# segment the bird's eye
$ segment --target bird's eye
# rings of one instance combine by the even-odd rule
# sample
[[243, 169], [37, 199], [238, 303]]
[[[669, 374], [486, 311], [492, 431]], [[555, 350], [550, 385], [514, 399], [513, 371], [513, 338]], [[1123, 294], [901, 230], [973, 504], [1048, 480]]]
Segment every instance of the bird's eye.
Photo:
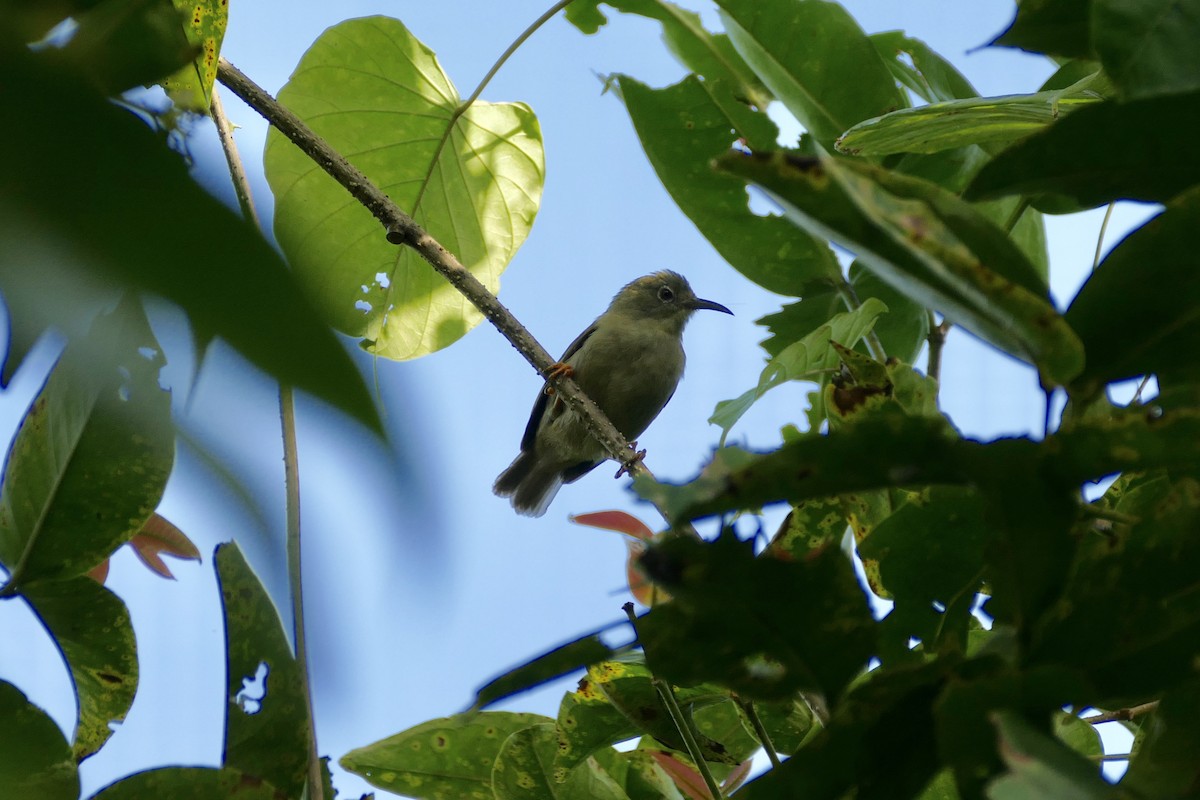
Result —
[[667, 303], [674, 301], [674, 292], [667, 286], [665, 285], [660, 287], [658, 293], [658, 297], [662, 302]]

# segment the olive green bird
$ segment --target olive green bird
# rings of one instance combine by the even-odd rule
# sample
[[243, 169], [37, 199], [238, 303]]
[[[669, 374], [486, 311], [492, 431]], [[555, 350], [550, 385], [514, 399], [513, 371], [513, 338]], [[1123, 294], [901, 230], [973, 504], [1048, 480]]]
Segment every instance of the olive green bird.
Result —
[[[686, 366], [681, 334], [694, 311], [704, 309], [733, 314], [724, 305], [697, 297], [684, 277], [672, 271], [661, 271], [637, 279], [625, 286], [614, 298], [606, 311], [570, 344], [553, 371], [573, 377], [586, 394], [595, 401], [625, 438], [631, 441], [639, 437], [671, 399]], [[502, 497], [508, 497], [518, 514], [541, 517], [563, 483], [574, 482], [604, 461], [608, 454], [589, 433], [583, 417], [556, 396], [548, 382], [539, 393], [521, 441], [520, 455], [497, 478], [492, 491]]]

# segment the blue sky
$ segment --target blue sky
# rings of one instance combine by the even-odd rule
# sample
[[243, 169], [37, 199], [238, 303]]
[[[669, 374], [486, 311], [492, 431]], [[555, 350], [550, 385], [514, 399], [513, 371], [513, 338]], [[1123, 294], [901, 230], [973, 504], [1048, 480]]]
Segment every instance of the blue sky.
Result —
[[[484, 681], [541, 650], [621, 617], [625, 546], [618, 536], [568, 524], [567, 514], [621, 507], [654, 524], [656, 513], [634, 499], [606, 465], [562, 492], [542, 519], [518, 517], [490, 491], [492, 480], [513, 458], [540, 381], [506, 341], [484, 324], [451, 348], [413, 363], [358, 360], [384, 400], [391, 441], [386, 447], [305, 397], [299, 410], [307, 595], [320, 751], [332, 757], [420, 722], [463, 710]], [[613, 13], [601, 34], [587, 38], [560, 18], [550, 21], [511, 59], [484, 94], [484, 100], [528, 102], [538, 114], [545, 139], [547, 178], [539, 219], [502, 280], [501, 298], [553, 354], [560, 352], [606, 305], [619, 286], [647, 272], [669, 267], [686, 275], [699, 295], [726, 304], [737, 316], [697, 315], [686, 334], [689, 367], [675, 398], [640, 441], [657, 476], [678, 481], [696, 474], [720, 433], [705, 422], [717, 401], [738, 395], [758, 381], [765, 331], [753, 323], [782, 302], [729, 268], [672, 203], [647, 163], [618, 98], [602, 92], [601, 75], [622, 71], [660, 87], [684, 75], [660, 43], [657, 24]], [[206, 556], [203, 565], [179, 564], [173, 585], [152, 577], [126, 551], [115, 557], [109, 585], [129, 603], [141, 651], [143, 680], [130, 716], [108, 745], [82, 767], [86, 794], [129, 772], [166, 764], [214, 765], [220, 761], [224, 686], [220, 605], [209, 556], [215, 544], [235, 536], [278, 602], [285, 597], [281, 452], [275, 387], [219, 344], [195, 381], [182, 320], [167, 306], [152, 303], [151, 314], [171, 361], [165, 374], [183, 430], [223, 458], [258, 500], [257, 511], [238, 503], [228, 487], [208, 477], [194, 450], [183, 444], [161, 511], [194, 539]], [[464, 96], [505, 48], [546, 7], [546, 2], [379, 2], [233, 3], [224, 55], [271, 93], [277, 92], [304, 51], [325, 28], [347, 18], [381, 13], [399, 18], [434, 51]], [[947, 56], [984, 95], [1034, 91], [1053, 70], [1048, 61], [1009, 50], [976, 49], [1005, 28], [1015, 8], [1010, 0], [957, 3], [863, 0], [843, 3], [868, 33], [901, 28]], [[964, 433], [981, 438], [1041, 430], [1042, 400], [1034, 373], [955, 330], [945, 350], [942, 406]], [[22, 643], [0, 649], [0, 677], [15, 683], [69, 731], [74, 713], [66, 671], [30, 615], [15, 603], [0, 603], [0, 640]], [[1090, 270], [1101, 211], [1049, 223], [1053, 291], [1064, 303]], [[781, 387], [756, 406], [733, 431], [730, 442], [765, 448], [778, 444], [781, 425], [802, 420], [807, 384]], [[260, 166], [266, 123], [225, 92], [262, 216], [269, 220], [272, 202]], [[233, 201], [214, 132], [207, 122], [191, 138], [198, 179], [222, 198]], [[0, 399], [0, 423], [8, 436], [41, 379], [33, 362]], [[554, 715], [567, 682], [510, 701], [505, 707]], [[1145, 208], [1120, 208], [1109, 227], [1108, 246], [1146, 215]], [[366, 784], [342, 773], [336, 779], [343, 798], [367, 790]], [[702, 11], [710, 28], [718, 25], [710, 6], [682, 3]]]

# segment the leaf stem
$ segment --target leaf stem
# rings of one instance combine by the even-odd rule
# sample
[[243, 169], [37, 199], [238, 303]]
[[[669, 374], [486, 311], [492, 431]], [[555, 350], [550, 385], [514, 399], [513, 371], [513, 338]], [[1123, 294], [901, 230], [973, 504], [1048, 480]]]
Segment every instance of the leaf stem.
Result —
[[[713, 800], [721, 800], [723, 795], [700, 751], [690, 717], [683, 714], [668, 683], [657, 677], [647, 662], [647, 668], [650, 672], [651, 681], [685, 743], [689, 755], [703, 778]], [[632, 602], [626, 602], [623, 607], [636, 634], [637, 630], [637, 616]]]
[[416, 214], [443, 150], [452, 133], [457, 122], [467, 110], [479, 97], [491, 80], [506, 62], [526, 40], [544, 24], [574, 0], [560, 0], [540, 16], [513, 41], [492, 66], [469, 97], [453, 111], [431, 158], [428, 170], [421, 184], [410, 211], [411, 214]]
[[[222, 57], [217, 68], [219, 80], [311, 158], [381, 222], [389, 243], [411, 247], [481, 312], [541, 376], [549, 373], [555, 362], [546, 350], [493, 294], [452, 254], [401, 209], [367, 177], [291, 112]], [[589, 432], [611, 456], [633, 474], [650, 474], [624, 437], [572, 378], [555, 376], [549, 380], [559, 396], [585, 418]]]
[[[861, 306], [861, 302], [852, 286], [840, 273], [834, 280], [835, 287], [848, 311], [854, 312]], [[872, 327], [863, 338], [871, 357], [884, 364], [887, 360], [887, 355], [883, 346], [876, 333]]]
[[773, 768], [779, 768], [781, 764], [778, 754], [755, 708], [753, 703], [750, 699], [741, 697], [735, 694], [734, 700], [746, 715], [767, 755]]
[[[307, 707], [305, 737], [307, 745], [307, 797], [311, 800], [324, 800], [324, 791], [316, 737], [311, 688], [309, 675], [303, 606], [299, 469], [293, 392], [291, 386], [281, 383], [279, 395], [284, 458], [286, 501], [286, 531], [289, 583], [292, 605], [296, 657], [302, 693]], [[247, 221], [258, 227], [259, 219], [253, 202], [249, 184], [233, 135], [233, 130], [225, 113], [215, 85], [212, 90], [210, 114], [216, 125], [240, 207]]]

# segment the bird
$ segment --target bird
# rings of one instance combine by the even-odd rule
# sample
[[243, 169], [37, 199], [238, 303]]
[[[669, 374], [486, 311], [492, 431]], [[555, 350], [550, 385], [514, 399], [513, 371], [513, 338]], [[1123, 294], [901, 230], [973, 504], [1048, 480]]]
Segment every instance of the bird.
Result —
[[[635, 279], [619, 290], [606, 310], [572, 342], [548, 374], [571, 376], [627, 439], [633, 441], [644, 432], [672, 397], [685, 370], [682, 332], [695, 310], [713, 310], [733, 315], [724, 305], [697, 297], [686, 279], [675, 271], [663, 270]], [[517, 514], [536, 517], [543, 515], [562, 484], [574, 482], [594, 469], [608, 457], [606, 451], [588, 432], [584, 417], [565, 403], [547, 382], [537, 396], [515, 461], [497, 477], [493, 487], [494, 494], [508, 498]]]

